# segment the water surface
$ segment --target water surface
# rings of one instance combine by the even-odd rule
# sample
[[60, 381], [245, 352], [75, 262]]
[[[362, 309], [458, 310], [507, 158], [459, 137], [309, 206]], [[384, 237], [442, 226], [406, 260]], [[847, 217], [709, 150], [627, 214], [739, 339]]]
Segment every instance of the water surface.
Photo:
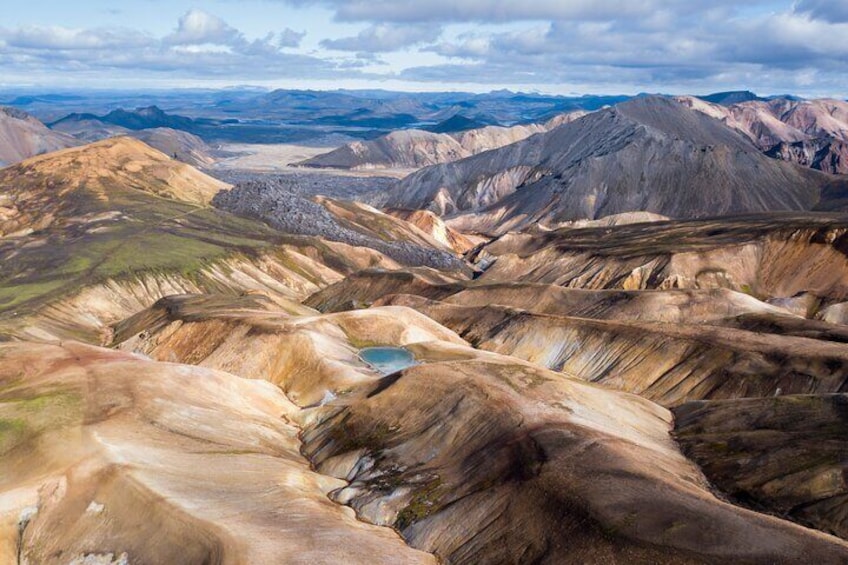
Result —
[[361, 349], [359, 353], [360, 358], [375, 370], [385, 375], [387, 375], [417, 364], [415, 359], [411, 352], [404, 348], [400, 347], [380, 346], [382, 347], [372, 347]]

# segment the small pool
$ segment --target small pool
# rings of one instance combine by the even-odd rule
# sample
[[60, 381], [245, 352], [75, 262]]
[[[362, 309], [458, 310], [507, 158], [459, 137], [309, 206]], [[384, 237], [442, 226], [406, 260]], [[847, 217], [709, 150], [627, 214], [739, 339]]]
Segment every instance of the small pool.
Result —
[[411, 352], [404, 348], [384, 346], [385, 347], [372, 347], [361, 349], [359, 353], [360, 358], [375, 370], [385, 375], [416, 365], [417, 363]]

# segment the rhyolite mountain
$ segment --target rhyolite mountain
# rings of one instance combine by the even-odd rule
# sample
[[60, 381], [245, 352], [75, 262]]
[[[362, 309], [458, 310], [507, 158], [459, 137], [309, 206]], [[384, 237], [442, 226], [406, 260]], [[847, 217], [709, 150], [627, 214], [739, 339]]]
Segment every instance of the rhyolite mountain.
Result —
[[584, 218], [593, 219], [624, 212], [645, 211], [672, 217], [689, 218], [762, 211], [810, 209], [818, 203], [822, 187], [831, 180], [827, 175], [764, 156], [750, 141], [721, 122], [670, 98], [652, 96], [639, 98], [588, 115], [532, 138], [452, 163], [432, 166], [407, 176], [386, 198], [385, 205], [406, 208], [425, 208], [456, 219], [454, 226], [465, 230], [498, 233], [538, 223], [550, 224]]
[[0, 107], [0, 167], [21, 161], [30, 157], [76, 145], [80, 143], [72, 137], [49, 129], [36, 118], [18, 109], [7, 107]]
[[778, 143], [824, 138], [848, 140], [848, 102], [832, 99], [801, 100], [785, 98], [744, 102], [726, 106], [711, 104], [697, 98], [688, 96], [678, 96], [676, 100], [724, 122], [731, 127], [740, 131], [762, 149], [767, 149]]
[[[572, 563], [630, 564], [785, 563], [848, 563], [846, 426], [848, 399], [848, 252], [848, 181], [767, 156], [747, 135], [678, 101], [643, 97], [498, 149], [419, 171], [464, 171], [468, 177], [444, 177], [447, 187], [480, 181], [482, 189], [438, 193], [458, 216], [445, 221], [419, 201], [380, 210], [367, 204], [382, 193], [402, 194], [392, 179], [315, 171], [267, 176], [234, 170], [231, 186], [127, 136], [37, 156], [0, 170], [0, 564], [293, 563], [433, 564]], [[455, 114], [484, 115], [510, 107], [514, 93], [401, 96], [372, 92], [369, 97], [385, 100], [388, 121], [426, 100], [435, 122]], [[387, 375], [367, 362], [374, 346], [412, 357], [415, 363]], [[544, 112], [568, 99], [530, 95], [520, 101], [527, 113]], [[506, 232], [493, 237], [456, 230], [468, 218]], [[367, 121], [381, 112], [357, 112], [363, 96], [328, 94]], [[278, 96], [281, 105], [321, 104], [321, 96]], [[754, 209], [757, 214], [681, 219], [681, 215]]]
[[848, 141], [826, 137], [792, 142], [781, 142], [769, 149], [765, 154], [771, 157], [792, 162], [831, 174], [848, 174]]
[[121, 136], [134, 137], [143, 141], [147, 144], [179, 160], [195, 166], [202, 167], [211, 165], [215, 160], [217, 152], [199, 137], [189, 132], [169, 127], [155, 127], [144, 129], [132, 129], [104, 121], [94, 116], [80, 116], [79, 119], [64, 119], [51, 125], [51, 130], [70, 135], [82, 142], [93, 142], [112, 137]]
[[313, 157], [297, 164], [305, 167], [351, 169], [355, 170], [389, 168], [419, 168], [431, 165], [459, 160], [481, 152], [505, 146], [522, 140], [535, 134], [544, 132], [585, 115], [585, 111], [576, 111], [556, 116], [544, 122], [507, 127], [495, 126], [476, 127], [450, 133], [438, 133], [417, 129], [398, 130], [371, 140], [352, 142], [327, 153]]
[[[395, 262], [370, 248], [279, 232], [260, 222], [239, 217], [208, 206], [215, 194], [229, 186], [132, 138], [120, 137], [35, 157], [0, 171], [0, 335], [74, 338], [99, 343], [107, 322], [114, 321], [149, 305], [164, 295], [188, 292], [236, 293], [260, 292], [275, 302], [288, 304], [353, 271], [372, 266], [399, 267]], [[418, 230], [418, 249], [427, 245], [428, 238]], [[391, 218], [398, 232], [408, 224], [399, 219]], [[431, 251], [453, 258], [440, 244]]]

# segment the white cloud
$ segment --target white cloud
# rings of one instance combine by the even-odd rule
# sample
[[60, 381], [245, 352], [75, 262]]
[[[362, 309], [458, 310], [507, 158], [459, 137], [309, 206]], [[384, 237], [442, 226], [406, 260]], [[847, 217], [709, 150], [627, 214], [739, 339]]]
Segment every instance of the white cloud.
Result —
[[[270, 32], [263, 37], [248, 40], [244, 34], [218, 17], [199, 10], [191, 10], [180, 18], [175, 31], [161, 38], [129, 30], [75, 29], [59, 26], [25, 27], [12, 30], [0, 28], [0, 63], [6, 75], [53, 74], [58, 75], [72, 70], [79, 76], [101, 73], [110, 78], [116, 78], [122, 72], [135, 77], [150, 76], [178, 76], [184, 78], [222, 78], [241, 80], [272, 77], [281, 78], [336, 78], [347, 60], [333, 61], [303, 54], [283, 52], [284, 48], [297, 46], [305, 34], [287, 28], [278, 33]], [[359, 71], [345, 71], [350, 76], [360, 76]]]
[[218, 17], [194, 8], [182, 16], [179, 20], [178, 26], [174, 33], [164, 38], [165, 43], [176, 45], [196, 45], [207, 44], [228, 45], [244, 40], [239, 31], [229, 25]]
[[144, 34], [131, 30], [120, 30], [112, 31], [100, 29], [87, 30], [83, 29], [74, 29], [57, 26], [28, 26], [13, 30], [6, 30], [0, 27], [0, 37], [8, 47], [22, 49], [46, 49], [71, 50], [117, 48], [142, 46], [150, 44], [154, 39]]
[[363, 30], [355, 36], [336, 39], [328, 39], [321, 42], [322, 46], [328, 49], [346, 51], [360, 52], [364, 51], [373, 53], [394, 51], [420, 44], [434, 42], [441, 35], [441, 27], [428, 24], [408, 25], [386, 24], [374, 24]]
[[[553, 86], [571, 90], [573, 84], [599, 91], [702, 91], [740, 87], [769, 92], [794, 91], [801, 94], [817, 89], [844, 96], [848, 71], [848, 4], [847, 0], [754, 0], [742, 5], [734, 0], [644, 0], [539, 0], [531, 3], [514, 0], [277, 0], [311, 10], [305, 19], [285, 19], [251, 28], [249, 35], [216, 15], [195, 8], [181, 16], [170, 32], [159, 36], [128, 29], [78, 29], [60, 26], [32, 26], [0, 30], [0, 64], [6, 76], [69, 71], [110, 78], [120, 72], [134, 77], [209, 78], [238, 81], [318, 78], [339, 81], [368, 78], [456, 84]], [[282, 20], [296, 29], [272, 26]], [[338, 20], [326, 28], [327, 18]]]

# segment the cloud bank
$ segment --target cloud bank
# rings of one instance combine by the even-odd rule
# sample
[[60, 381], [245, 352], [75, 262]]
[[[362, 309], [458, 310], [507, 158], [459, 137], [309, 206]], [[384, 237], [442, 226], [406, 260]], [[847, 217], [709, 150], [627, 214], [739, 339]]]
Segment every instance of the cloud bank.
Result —
[[49, 23], [42, 25], [0, 29], [0, 67], [13, 74], [82, 72], [91, 77], [132, 73], [137, 76], [181, 78], [198, 81], [211, 78], [236, 82], [285, 79], [350, 80], [398, 80], [414, 85], [427, 83], [477, 85], [482, 89], [507, 85], [602, 91], [703, 91], [745, 87], [767, 92], [830, 92], [848, 95], [848, 3], [844, 0], [752, 0], [744, 6], [734, 0], [648, 0], [639, 3], [626, 0], [538, 0], [532, 3], [513, 0], [430, 0], [423, 2], [388, 0], [275, 0], [296, 13], [320, 15], [354, 33], [327, 35], [312, 17], [310, 29], [271, 29], [253, 38], [220, 17], [196, 8], [179, 15], [170, 33], [158, 36], [138, 29], [96, 27], [78, 30]]

